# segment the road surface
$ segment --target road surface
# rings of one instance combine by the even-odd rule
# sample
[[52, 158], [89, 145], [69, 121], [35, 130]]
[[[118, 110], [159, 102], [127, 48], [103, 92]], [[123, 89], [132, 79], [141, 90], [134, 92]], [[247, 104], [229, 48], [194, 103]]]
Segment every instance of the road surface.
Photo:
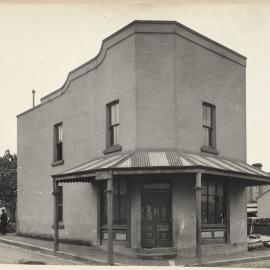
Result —
[[39, 252], [29, 250], [14, 246], [5, 244], [4, 243], [0, 243], [0, 264], [36, 264], [57, 265], [82, 265], [83, 263], [66, 259], [64, 259], [50, 255], [43, 254]]
[[239, 264], [237, 263], [224, 266], [225, 267], [243, 268], [270, 268], [270, 260], [262, 260], [260, 261], [256, 261], [244, 263], [239, 263]]

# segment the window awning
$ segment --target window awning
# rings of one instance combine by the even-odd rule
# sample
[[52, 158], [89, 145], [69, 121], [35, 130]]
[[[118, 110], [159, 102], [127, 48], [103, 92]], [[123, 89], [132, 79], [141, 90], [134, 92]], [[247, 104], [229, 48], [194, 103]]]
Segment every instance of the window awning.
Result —
[[54, 179], [62, 181], [64, 180], [80, 178], [95, 177], [95, 172], [110, 170], [116, 174], [122, 174], [130, 172], [134, 172], [138, 170], [142, 171], [157, 170], [157, 173], [162, 171], [165, 172], [189, 172], [202, 170], [202, 171], [227, 174], [233, 177], [242, 178], [264, 182], [265, 184], [270, 183], [270, 174], [267, 173], [253, 166], [243, 162], [206, 154], [197, 154], [175, 150], [161, 151], [151, 151], [138, 150], [128, 153], [117, 154], [112, 156], [106, 156], [92, 160], [57, 175], [53, 175]]

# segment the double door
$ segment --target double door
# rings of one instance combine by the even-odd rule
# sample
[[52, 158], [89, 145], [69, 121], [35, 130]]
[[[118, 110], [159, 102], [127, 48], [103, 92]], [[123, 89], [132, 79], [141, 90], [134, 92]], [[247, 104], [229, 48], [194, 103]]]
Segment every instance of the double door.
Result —
[[164, 183], [149, 183], [143, 184], [142, 197], [142, 248], [168, 247], [172, 246], [171, 245], [171, 187], [170, 183]]

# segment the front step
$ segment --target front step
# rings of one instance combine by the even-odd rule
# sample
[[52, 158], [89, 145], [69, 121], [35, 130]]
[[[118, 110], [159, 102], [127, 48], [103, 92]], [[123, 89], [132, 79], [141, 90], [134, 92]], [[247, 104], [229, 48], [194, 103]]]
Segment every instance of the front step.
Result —
[[145, 259], [155, 260], [160, 259], [172, 259], [177, 257], [177, 249], [175, 248], [170, 247], [168, 248], [152, 248], [148, 249], [144, 248], [138, 249], [136, 251], [136, 255], [138, 258]]

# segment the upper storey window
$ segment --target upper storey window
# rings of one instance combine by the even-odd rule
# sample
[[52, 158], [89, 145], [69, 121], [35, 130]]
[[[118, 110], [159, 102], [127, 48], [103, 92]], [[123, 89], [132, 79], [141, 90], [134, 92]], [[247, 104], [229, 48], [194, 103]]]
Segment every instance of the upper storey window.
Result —
[[107, 143], [107, 148], [104, 152], [104, 153], [108, 153], [121, 150], [120, 141], [120, 129], [119, 110], [119, 99], [108, 104], [107, 105], [107, 132], [106, 139]]
[[119, 120], [119, 101], [115, 101], [117, 102], [108, 105], [110, 117], [109, 115], [109, 138], [110, 138], [109, 142], [109, 146], [118, 145], [119, 143], [119, 129], [120, 125]]
[[62, 123], [59, 123], [54, 126], [54, 160], [53, 165], [58, 165], [63, 163], [63, 127]]
[[217, 154], [216, 147], [216, 109], [214, 105], [207, 103], [203, 102], [203, 115], [202, 120], [203, 134], [203, 145], [201, 149], [202, 151], [209, 152]]

